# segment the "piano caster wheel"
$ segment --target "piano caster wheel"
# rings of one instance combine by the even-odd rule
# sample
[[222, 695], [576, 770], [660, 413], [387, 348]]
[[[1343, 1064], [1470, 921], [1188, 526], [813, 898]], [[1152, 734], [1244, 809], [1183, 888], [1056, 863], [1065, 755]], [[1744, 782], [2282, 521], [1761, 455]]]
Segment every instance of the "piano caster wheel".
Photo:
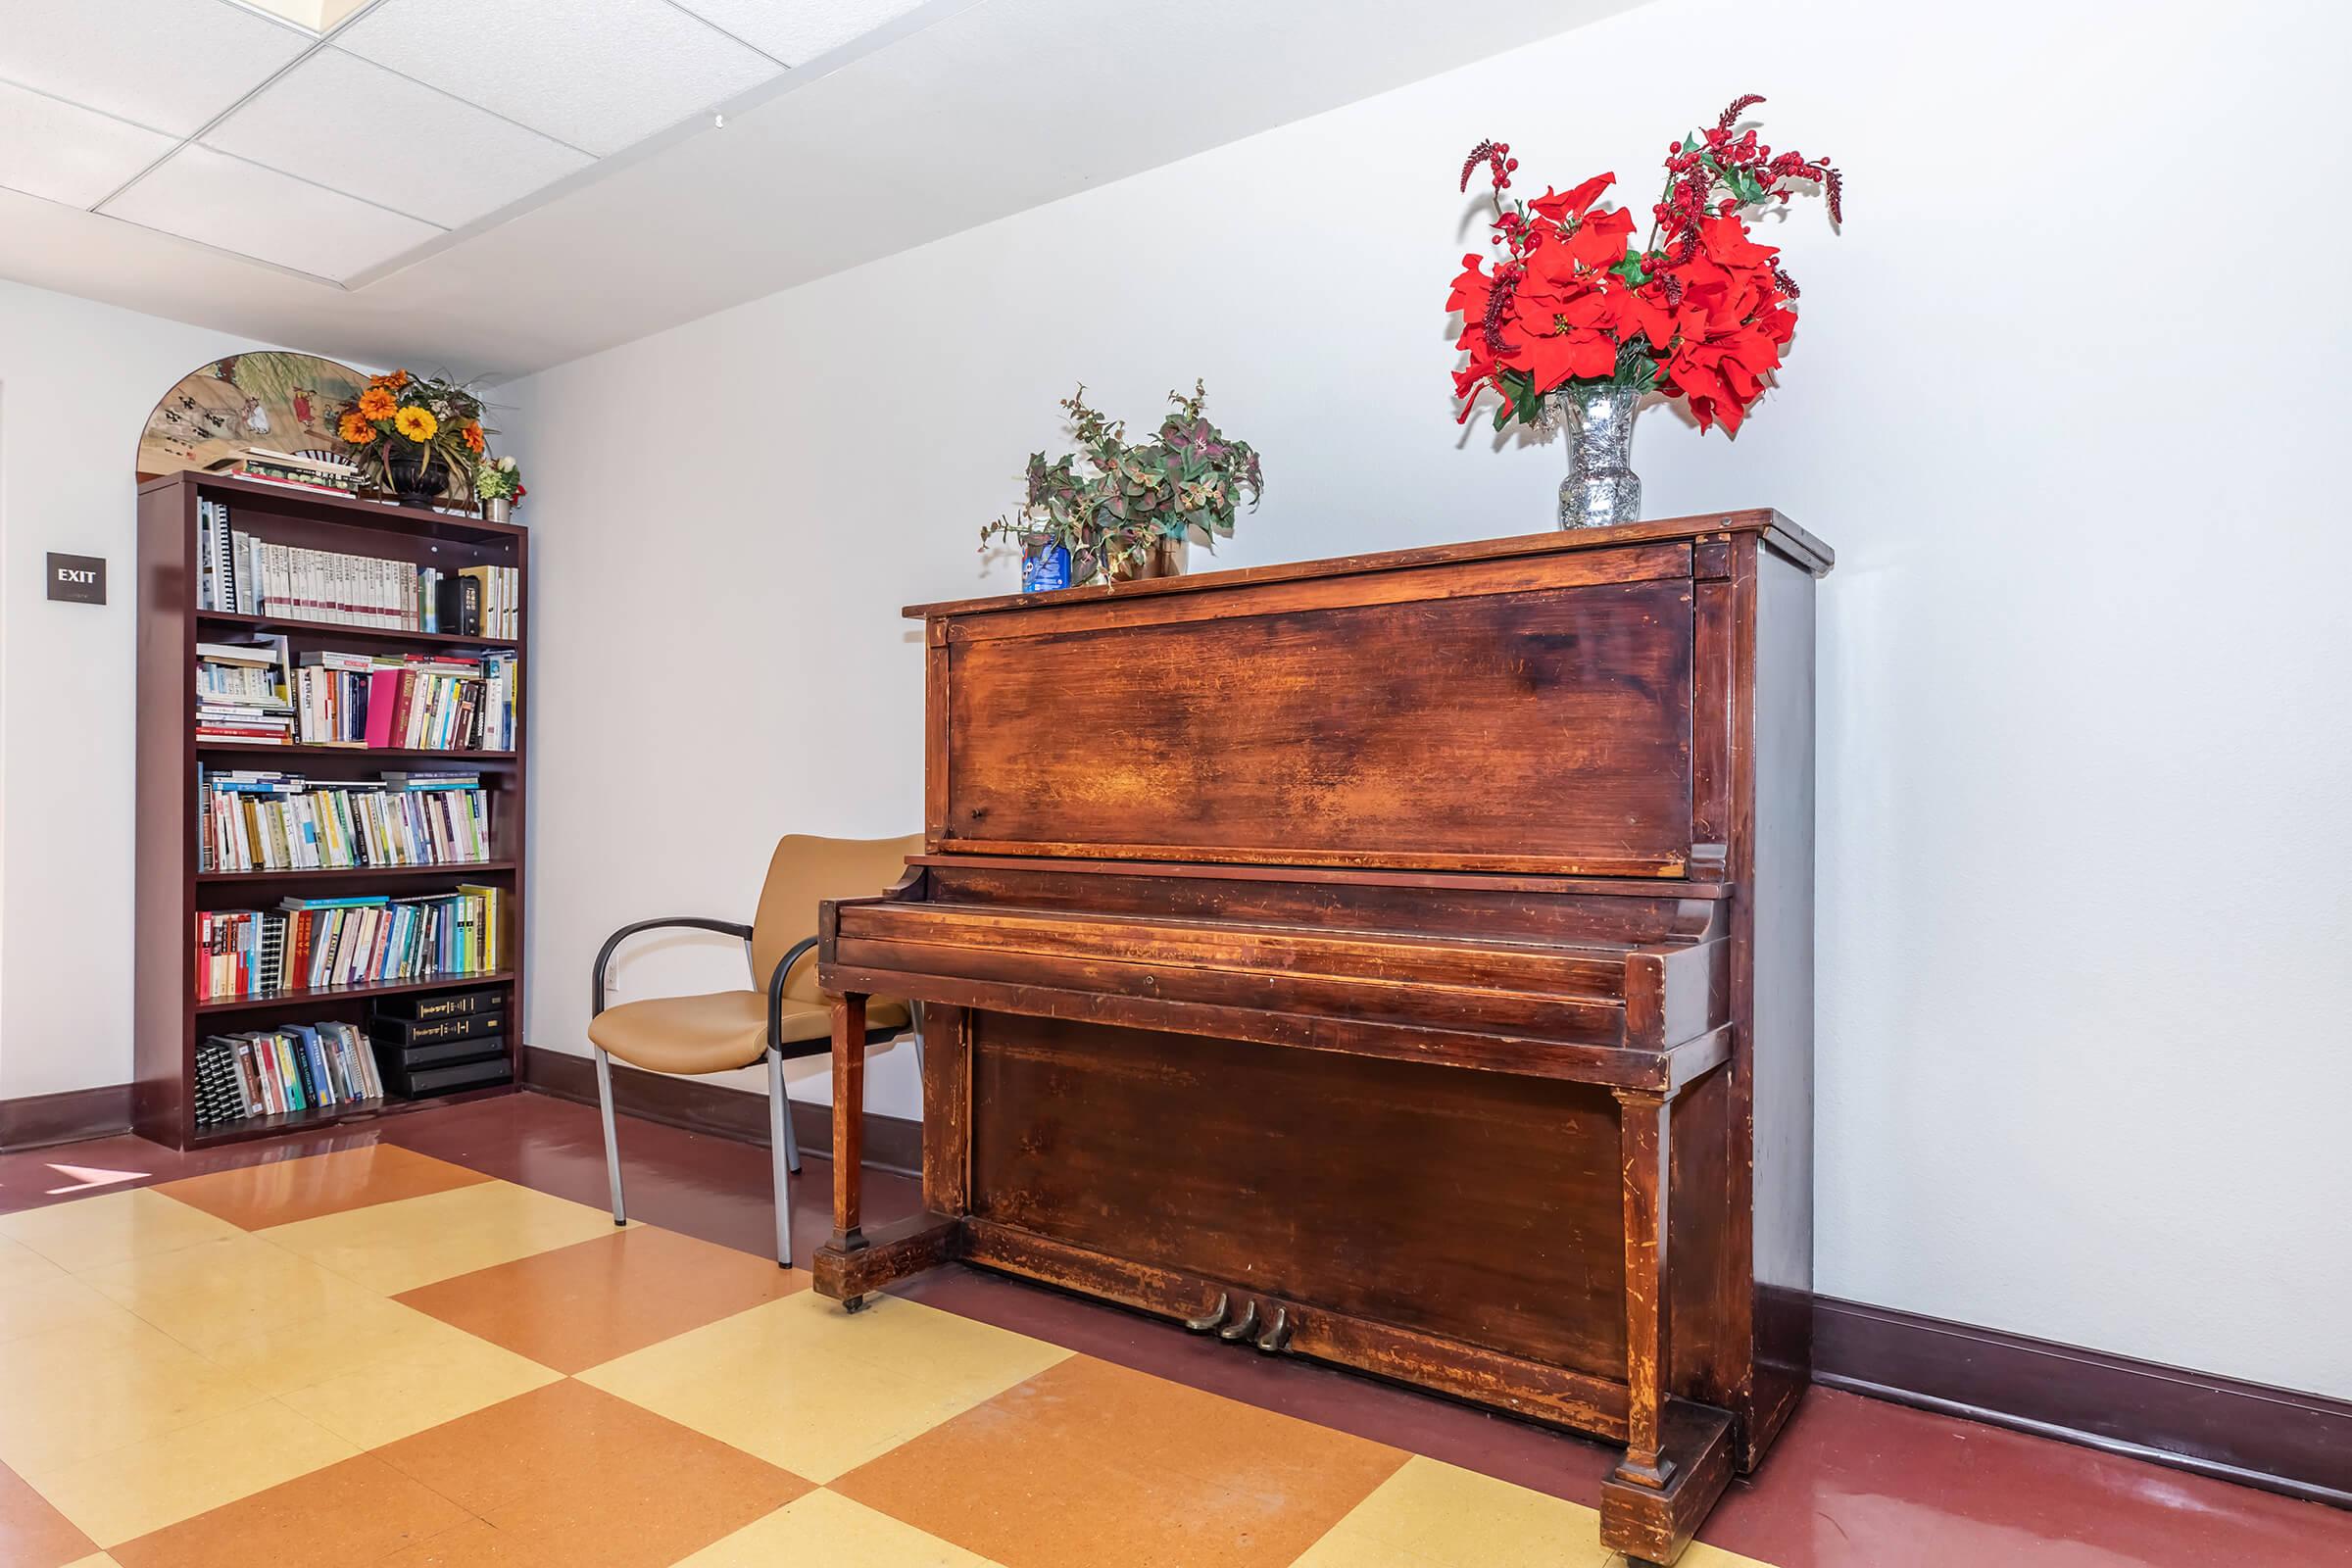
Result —
[[841, 1305], [846, 1313], [857, 1313], [866, 1309], [868, 1298], [862, 1295], [843, 1298]]

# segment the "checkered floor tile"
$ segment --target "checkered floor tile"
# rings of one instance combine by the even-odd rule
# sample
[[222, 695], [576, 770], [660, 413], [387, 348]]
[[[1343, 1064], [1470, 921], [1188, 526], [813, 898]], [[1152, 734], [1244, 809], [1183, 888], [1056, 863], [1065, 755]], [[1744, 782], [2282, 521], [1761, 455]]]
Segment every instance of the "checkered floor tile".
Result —
[[[0, 1556], [8, 1568], [742, 1568], [787, 1562], [860, 1568], [1605, 1568], [1593, 1510], [888, 1296], [855, 1318], [808, 1290], [808, 1275], [725, 1248], [638, 1224], [395, 1147], [380, 1146], [247, 1167], [0, 1216]], [[1747, 1560], [1699, 1545], [1690, 1568], [1731, 1568]]]

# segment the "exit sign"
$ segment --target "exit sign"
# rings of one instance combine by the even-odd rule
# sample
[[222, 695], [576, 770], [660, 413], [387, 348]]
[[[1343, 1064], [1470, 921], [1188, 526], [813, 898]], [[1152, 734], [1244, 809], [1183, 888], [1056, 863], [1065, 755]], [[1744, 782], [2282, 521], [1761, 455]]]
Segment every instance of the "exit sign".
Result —
[[102, 558], [47, 553], [47, 599], [55, 601], [102, 605], [106, 603], [106, 560]]

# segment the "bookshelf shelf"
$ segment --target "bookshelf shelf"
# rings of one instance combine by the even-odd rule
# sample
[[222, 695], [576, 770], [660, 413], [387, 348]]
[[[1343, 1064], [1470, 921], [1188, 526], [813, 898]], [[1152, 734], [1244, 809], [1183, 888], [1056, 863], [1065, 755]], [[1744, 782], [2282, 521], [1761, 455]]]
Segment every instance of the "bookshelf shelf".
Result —
[[483, 989], [511, 984], [516, 976], [512, 969], [405, 982], [297, 990], [257, 998], [219, 998], [194, 1002], [193, 1006], [198, 1013], [212, 1013], [306, 1007], [326, 1001], [346, 1001], [439, 990]]
[[328, 881], [388, 881], [514, 871], [519, 865], [511, 858], [487, 860], [447, 862], [431, 865], [290, 869], [244, 871], [207, 871], [198, 873], [198, 883], [259, 886]]
[[[379, 998], [500, 987], [506, 994], [504, 1038], [511, 1069], [520, 1066], [526, 924], [525, 828], [529, 658], [513, 670], [515, 746], [507, 752], [270, 743], [197, 737], [197, 645], [283, 634], [297, 649], [396, 658], [403, 654], [525, 653], [529, 632], [528, 533], [521, 526], [192, 471], [150, 480], [139, 487], [135, 599], [138, 676], [133, 1125], [142, 1136], [182, 1150], [318, 1129], [512, 1092], [512, 1084], [477, 1087], [417, 1101], [360, 1102], [199, 1126], [198, 1047], [212, 1035], [327, 1023], [364, 1025]], [[199, 770], [283, 770], [356, 781], [417, 766], [481, 773], [499, 858], [446, 864], [244, 871], [200, 869]], [[278, 907], [281, 898], [433, 898], [478, 881], [500, 890], [495, 968], [479, 974], [288, 991], [265, 998], [197, 999], [199, 914]], [[226, 504], [231, 525], [262, 544], [433, 567], [449, 579], [472, 566], [513, 569], [516, 636], [506, 639], [347, 625], [283, 614], [231, 612], [200, 607], [205, 556], [198, 512], [202, 502]]]
[[410, 760], [424, 759], [442, 761], [513, 762], [521, 755], [514, 751], [375, 748], [335, 745], [293, 745], [196, 738], [193, 745], [199, 753], [264, 754], [293, 758], [361, 760]]
[[389, 1101], [367, 1106], [314, 1108], [298, 1112], [259, 1117], [231, 1127], [199, 1129], [191, 1134], [188, 1148], [206, 1148], [269, 1137], [373, 1121], [389, 1115], [499, 1097], [516, 1092], [516, 1084], [504, 1084], [466, 1090], [416, 1101]]
[[353, 625], [283, 616], [202, 611], [195, 615], [200, 625], [251, 632], [276, 632], [334, 640], [347, 638], [365, 641], [381, 641], [435, 648], [511, 650], [519, 647], [515, 640]]

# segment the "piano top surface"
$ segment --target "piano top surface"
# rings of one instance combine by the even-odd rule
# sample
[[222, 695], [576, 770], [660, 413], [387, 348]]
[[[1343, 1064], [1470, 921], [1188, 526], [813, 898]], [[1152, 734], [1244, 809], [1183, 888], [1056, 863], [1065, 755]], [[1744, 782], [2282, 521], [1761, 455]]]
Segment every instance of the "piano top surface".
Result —
[[1833, 567], [1836, 554], [1830, 547], [1774, 509], [1764, 508], [1646, 520], [1601, 528], [1568, 530], [1187, 574], [1179, 576], [908, 606], [901, 612], [910, 619], [1053, 608], [1101, 600], [1212, 592], [1219, 589], [1521, 556], [1589, 551], [1638, 544], [1705, 539], [1751, 532], [1818, 577]]

